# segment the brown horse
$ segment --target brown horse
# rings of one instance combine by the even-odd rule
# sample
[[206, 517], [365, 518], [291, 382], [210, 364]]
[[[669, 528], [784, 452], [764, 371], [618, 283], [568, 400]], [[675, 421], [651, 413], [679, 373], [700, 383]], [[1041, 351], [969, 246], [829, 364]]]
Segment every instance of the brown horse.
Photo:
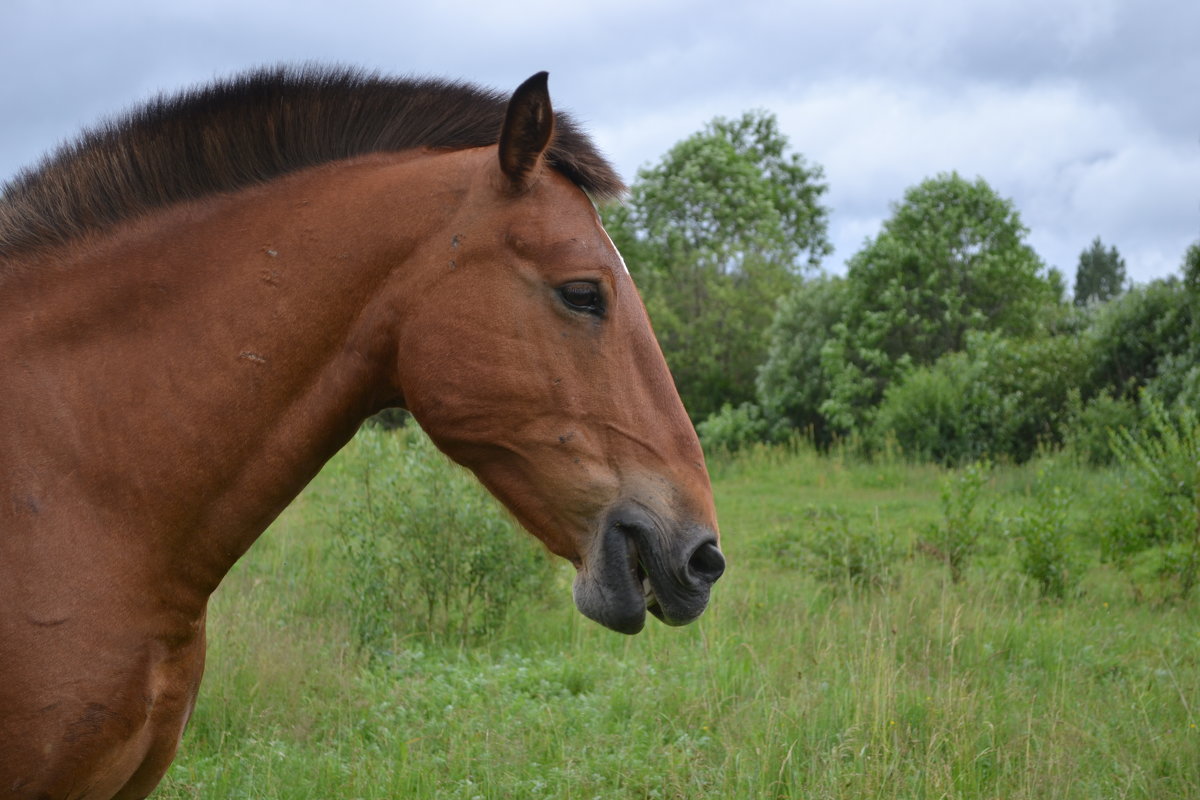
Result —
[[5, 187], [0, 214], [0, 798], [140, 798], [151, 792], [171, 762], [195, 699], [203, 670], [206, 601], [239, 556], [369, 415], [388, 406], [406, 407], [448, 456], [470, 468], [524, 526], [577, 568], [574, 595], [580, 612], [619, 632], [640, 631], [647, 608], [671, 625], [700, 616], [724, 567], [704, 460], [628, 273], [591, 204], [622, 192], [620, 180], [568, 117], [552, 112], [542, 72], [508, 98], [460, 84], [399, 80], [311, 68], [266, 71], [155, 103], [86, 135]]

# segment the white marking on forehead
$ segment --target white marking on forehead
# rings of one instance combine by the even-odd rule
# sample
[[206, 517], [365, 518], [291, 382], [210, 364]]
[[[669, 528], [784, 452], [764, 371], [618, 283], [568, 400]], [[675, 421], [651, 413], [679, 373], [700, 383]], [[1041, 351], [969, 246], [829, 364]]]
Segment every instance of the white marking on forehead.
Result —
[[631, 275], [623, 257], [613, 242], [606, 229], [601, 225], [600, 227], [610, 245], [616, 253], [624, 270], [627, 275]]

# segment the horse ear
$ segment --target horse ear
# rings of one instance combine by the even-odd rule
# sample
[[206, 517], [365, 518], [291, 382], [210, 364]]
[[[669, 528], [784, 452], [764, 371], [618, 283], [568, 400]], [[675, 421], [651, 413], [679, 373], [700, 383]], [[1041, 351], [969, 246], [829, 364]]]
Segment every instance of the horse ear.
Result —
[[554, 128], [554, 116], [548, 92], [548, 73], [544, 71], [531, 76], [515, 90], [509, 102], [504, 123], [499, 140], [499, 158], [501, 171], [510, 180], [513, 190], [520, 190], [525, 188], [552, 136]]

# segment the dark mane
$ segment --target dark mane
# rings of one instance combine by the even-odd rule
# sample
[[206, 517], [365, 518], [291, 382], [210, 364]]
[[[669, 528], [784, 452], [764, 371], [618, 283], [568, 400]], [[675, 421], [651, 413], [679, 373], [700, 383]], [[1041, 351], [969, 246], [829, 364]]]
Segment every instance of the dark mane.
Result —
[[[58, 244], [171, 204], [250, 186], [304, 168], [354, 156], [422, 147], [456, 149], [496, 144], [507, 104], [507, 95], [456, 82], [389, 78], [352, 69], [307, 66], [260, 70], [169, 97], [164, 96], [85, 133], [46, 158], [39, 166], [21, 172], [0, 190], [0, 257]], [[619, 176], [568, 114], [556, 113], [556, 131], [547, 161], [599, 201], [609, 199], [625, 191]]]

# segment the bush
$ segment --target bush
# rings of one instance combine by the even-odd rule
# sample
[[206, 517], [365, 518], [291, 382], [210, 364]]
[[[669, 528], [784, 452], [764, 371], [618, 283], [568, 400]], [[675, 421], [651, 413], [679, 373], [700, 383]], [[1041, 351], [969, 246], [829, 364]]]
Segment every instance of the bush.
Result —
[[1177, 405], [1195, 408], [1200, 407], [1200, 329], [1198, 329], [1195, 343], [1191, 352], [1167, 354], [1159, 360], [1155, 377], [1146, 384], [1146, 393], [1160, 399], [1164, 405]]
[[915, 369], [888, 388], [874, 422], [872, 437], [877, 440], [890, 432], [907, 455], [954, 465], [984, 457], [1006, 457], [1019, 462], [1033, 457], [1041, 446], [1060, 443], [1069, 414], [1071, 393], [1084, 371], [1085, 352], [1078, 338], [1070, 335], [1044, 336], [1028, 339], [1010, 339], [994, 333], [969, 333], [966, 352], [946, 354], [932, 365]]
[[920, 549], [944, 562], [949, 567], [953, 581], [958, 582], [969, 558], [976, 551], [980, 537], [994, 525], [994, 511], [987, 509], [974, 519], [981, 492], [991, 475], [992, 464], [985, 459], [968, 465], [944, 481], [941, 490], [941, 505], [943, 520], [942, 525], [931, 525]]
[[[1108, 390], [1115, 398], [1136, 400], [1143, 388], [1167, 370], [1165, 360], [1174, 356], [1191, 354], [1193, 365], [1197, 355], [1195, 301], [1182, 282], [1174, 277], [1135, 287], [1097, 309], [1095, 319], [1088, 331], [1088, 373], [1081, 384], [1085, 399]], [[1176, 399], [1174, 395], [1164, 395], [1160, 389], [1159, 393], [1168, 404]]]
[[1067, 524], [1068, 496], [1059, 486], [1048, 485], [1043, 472], [1039, 471], [1038, 482], [1033, 505], [1016, 519], [1016, 534], [1022, 572], [1036, 582], [1043, 598], [1063, 599], [1078, 581], [1080, 570], [1069, 545]]
[[890, 582], [892, 567], [902, 554], [893, 531], [883, 531], [879, 525], [869, 526], [852, 523], [849, 518], [834, 509], [822, 510], [811, 508], [806, 512], [811, 528], [802, 539], [805, 552], [801, 560], [804, 569], [818, 579], [834, 584], [847, 584], [856, 588], [881, 588]]
[[1113, 436], [1113, 448], [1119, 464], [1125, 472], [1124, 490], [1104, 537], [1105, 555], [1120, 566], [1128, 568], [1134, 555], [1148, 551], [1156, 553], [1158, 576], [1175, 583], [1177, 597], [1186, 597], [1200, 579], [1200, 415], [1192, 408], [1180, 405], [1169, 411], [1151, 394], [1143, 398], [1144, 423], [1136, 431], [1121, 429]]
[[1113, 434], [1119, 430], [1136, 428], [1140, 418], [1137, 406], [1130, 400], [1115, 398], [1106, 390], [1086, 404], [1081, 403], [1078, 392], [1073, 394], [1069, 403], [1070, 409], [1064, 435], [1064, 443], [1068, 451], [1081, 462], [1097, 466], [1111, 464], [1115, 458], [1113, 447]]
[[747, 402], [735, 407], [727, 403], [723, 405], [720, 411], [711, 415], [696, 426], [703, 448], [710, 453], [721, 452], [734, 453], [753, 444], [768, 441], [771, 427], [758, 406]]
[[820, 408], [827, 419], [842, 430], [868, 433], [886, 388], [915, 367], [931, 365], [945, 354], [963, 350], [971, 332], [991, 331], [1010, 336], [1026, 336], [1061, 299], [1062, 279], [1045, 273], [1041, 260], [1025, 240], [1028, 233], [1011, 201], [1000, 196], [980, 178], [970, 182], [953, 173], [939, 175], [907, 190], [878, 234], [847, 261], [844, 312], [822, 352], [822, 368], [828, 377], [829, 396]]
[[416, 634], [461, 641], [495, 630], [514, 606], [544, 596], [551, 581], [553, 568], [548, 555], [516, 526], [470, 474], [448, 461], [417, 427], [393, 432], [365, 426], [331, 464], [334, 490], [321, 506], [327, 522], [337, 533], [340, 546], [349, 563], [351, 578], [346, 588], [354, 634], [359, 645], [373, 652], [382, 649], [396, 635]]
[[978, 370], [965, 354], [957, 353], [942, 357], [935, 366], [916, 369], [888, 388], [875, 419], [872, 440], [881, 441], [891, 436], [907, 456], [914, 458], [952, 464], [979, 458], [986, 452], [988, 441], [982, 429], [983, 421], [972, 407], [972, 387], [978, 383]]

